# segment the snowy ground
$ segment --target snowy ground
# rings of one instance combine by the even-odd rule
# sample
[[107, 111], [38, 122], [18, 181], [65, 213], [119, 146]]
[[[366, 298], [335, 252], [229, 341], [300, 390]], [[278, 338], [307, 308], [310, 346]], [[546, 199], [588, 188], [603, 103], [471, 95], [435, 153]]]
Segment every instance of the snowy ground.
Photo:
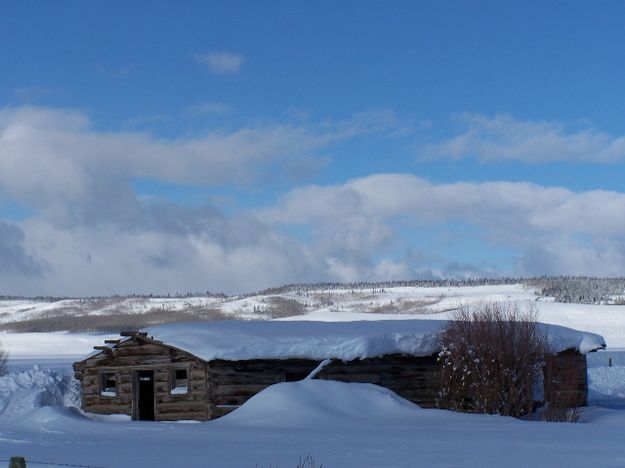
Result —
[[[550, 467], [625, 466], [625, 353], [618, 348], [625, 348], [625, 306], [603, 306], [560, 304], [537, 300], [533, 292], [520, 286], [487, 286], [471, 288], [398, 288], [370, 294], [332, 291], [298, 298], [307, 304], [307, 314], [298, 319], [327, 320], [441, 318], [461, 303], [493, 299], [529, 301], [538, 307], [541, 321], [599, 333], [606, 338], [609, 350], [588, 355], [590, 407], [584, 409], [579, 424], [532, 422], [494, 416], [469, 415], [421, 409], [383, 389], [371, 385], [313, 381], [277, 385], [260, 394], [234, 413], [219, 420], [203, 423], [165, 423], [131, 422], [124, 418], [88, 418], [75, 408], [78, 396], [69, 363], [90, 352], [92, 344], [101, 344], [105, 335], [60, 333], [0, 334], [0, 341], [11, 351], [10, 375], [0, 378], [0, 461], [14, 455], [25, 455], [29, 460], [108, 467], [197, 466], [279, 468], [291, 468], [310, 453], [323, 467], [404, 467], [427, 466], [462, 467]], [[261, 298], [247, 298], [231, 309], [237, 311], [263, 303]]]
[[[306, 381], [276, 385], [259, 394], [237, 411], [219, 420], [203, 423], [165, 423], [131, 422], [124, 418], [87, 418], [75, 409], [59, 406], [76, 404], [77, 396], [70, 377], [51, 370], [37, 368], [0, 378], [0, 400], [5, 404], [0, 417], [0, 460], [19, 454], [30, 460], [109, 467], [205, 466], [224, 467], [295, 467], [299, 459], [311, 454], [324, 467], [411, 467], [419, 466], [546, 467], [624, 466], [625, 457], [625, 410], [618, 409], [618, 405], [594, 406], [584, 409], [581, 422], [576, 424], [533, 422], [495, 416], [472, 415], [421, 409], [383, 388], [367, 384], [349, 384], [325, 381]], [[591, 397], [596, 398], [611, 397], [616, 404], [625, 393], [625, 367], [591, 368]]]

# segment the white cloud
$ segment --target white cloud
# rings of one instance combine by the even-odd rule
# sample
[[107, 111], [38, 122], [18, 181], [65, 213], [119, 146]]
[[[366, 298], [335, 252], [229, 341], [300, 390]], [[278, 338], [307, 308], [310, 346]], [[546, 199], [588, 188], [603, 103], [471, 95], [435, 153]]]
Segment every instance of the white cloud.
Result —
[[415, 176], [404, 174], [379, 174], [330, 186], [309, 186], [296, 189], [282, 197], [276, 207], [266, 210], [263, 214], [267, 220], [277, 223], [293, 223], [308, 224], [349, 221], [361, 216], [369, 220], [381, 221], [399, 217], [405, 217], [419, 223], [431, 224], [459, 220], [478, 226], [487, 227], [491, 232], [523, 230], [527, 232], [557, 233], [561, 232], [590, 235], [625, 236], [625, 220], [620, 214], [625, 213], [625, 193], [597, 190], [576, 193], [562, 187], [549, 187], [523, 182], [444, 183], [436, 184]]
[[299, 126], [268, 122], [231, 130], [219, 129], [191, 137], [166, 140], [155, 138], [145, 133], [125, 131], [115, 132], [94, 131], [86, 114], [75, 111], [22, 107], [0, 109], [0, 195], [16, 200], [57, 220], [75, 221], [92, 213], [104, 218], [106, 214], [125, 213], [121, 221], [134, 217], [137, 210], [137, 201], [127, 182], [132, 178], [145, 178], [180, 184], [213, 185], [248, 185], [260, 183], [270, 184], [278, 180], [290, 177], [300, 178], [311, 169], [327, 163], [327, 156], [318, 153], [336, 142], [388, 128], [389, 116], [385, 113], [356, 115], [346, 121], [313, 123]]
[[[332, 185], [306, 185], [291, 190], [273, 204], [238, 216], [226, 214], [211, 206], [185, 207], [154, 198], [139, 199], [128, 181], [136, 177], [195, 185], [272, 184], [289, 174], [308, 171], [324, 161], [333, 144], [357, 136], [397, 128], [393, 113], [369, 112], [341, 121], [308, 122], [299, 126], [268, 122], [235, 129], [221, 129], [190, 137], [166, 140], [135, 132], [95, 131], [84, 112], [26, 107], [0, 110], [0, 197], [16, 202], [34, 214], [20, 223], [0, 223], [0, 272], [5, 293], [77, 295], [160, 291], [217, 290], [240, 292], [293, 281], [334, 280], [348, 281], [426, 277], [488, 275], [502, 273], [486, 262], [475, 265], [447, 254], [446, 250], [463, 246], [465, 232], [451, 232], [448, 240], [438, 236], [434, 250], [417, 238], [421, 230], [435, 231], [455, 223], [472, 226], [471, 232], [485, 247], [492, 246], [516, 253], [516, 263], [505, 274], [536, 274], [551, 273], [625, 275], [625, 193], [597, 190], [583, 192], [522, 182], [436, 183], [408, 174], [377, 174]], [[303, 231], [302, 237], [285, 233]]]
[[88, 295], [139, 292], [225, 291], [229, 293], [252, 290], [278, 283], [287, 283], [294, 277], [312, 280], [322, 273], [321, 263], [310, 254], [306, 248], [272, 232], [252, 221], [239, 218], [227, 219], [223, 218], [201, 219], [195, 230], [178, 217], [179, 230], [160, 229], [158, 225], [129, 230], [114, 225], [57, 227], [42, 219], [32, 219], [21, 223], [25, 236], [24, 244], [50, 267], [44, 273], [27, 277], [13, 275], [3, 279], [2, 291], [17, 294]]
[[[396, 235], [393, 225], [399, 220], [416, 233], [422, 228], [430, 228], [450, 223], [462, 223], [477, 227], [485, 244], [515, 250], [518, 254], [518, 265], [512, 274], [625, 274], [625, 244], [622, 240], [625, 236], [625, 194], [599, 190], [577, 193], [564, 188], [543, 186], [527, 183], [498, 182], [433, 184], [426, 180], [407, 174], [380, 174], [330, 186], [309, 186], [296, 189], [287, 194], [274, 206], [258, 214], [269, 223], [305, 225], [316, 233], [317, 248], [328, 253], [344, 252], [341, 258], [359, 267], [362, 273], [371, 274], [367, 261], [376, 255], [388, 253]], [[436, 269], [457, 274], [472, 270], [468, 265], [429, 266], [427, 261], [418, 265], [417, 271], [422, 274], [428, 269], [436, 277]], [[473, 266], [473, 270], [488, 273], [488, 268]], [[462, 244], [463, 238], [459, 236], [450, 242]]]
[[204, 54], [197, 54], [194, 56], [198, 63], [205, 65], [212, 74], [223, 75], [238, 74], [245, 61], [245, 57], [238, 53], [223, 51], [212, 51]]
[[[285, 195], [275, 205], [246, 215], [228, 216], [211, 207], [187, 208], [165, 203], [135, 203], [125, 223], [57, 225], [45, 217], [34, 217], [20, 223], [21, 234], [12, 230], [12, 245], [20, 244], [16, 255], [8, 256], [25, 274], [8, 277], [3, 286], [13, 293], [78, 294], [203, 290], [246, 291], [294, 281], [332, 280], [349, 281], [429, 277], [493, 275], [503, 273], [485, 263], [474, 265], [446, 258], [445, 246], [463, 245], [463, 232], [449, 238], [438, 251], [428, 251], [422, 244], [402, 244], [397, 227], [419, 234], [419, 230], [458, 222], [472, 225], [485, 244], [517, 251], [517, 264], [505, 274], [572, 274], [625, 275], [625, 223], [619, 215], [625, 211], [625, 194], [605, 191], [572, 192], [568, 189], [524, 183], [495, 182], [438, 184], [407, 174], [379, 174], [334, 185], [301, 187]], [[282, 226], [304, 225], [310, 239], [294, 238], [282, 233]]]
[[457, 120], [465, 127], [462, 133], [441, 143], [426, 147], [423, 152], [425, 157], [458, 159], [467, 158], [476, 158], [485, 162], [510, 161], [519, 161], [538, 164], [559, 161], [599, 163], [625, 162], [625, 136], [613, 136], [590, 127], [572, 130], [561, 124], [547, 121], [520, 121], [509, 115], [496, 115], [492, 117], [476, 114], [462, 114]]
[[[328, 161], [325, 152], [332, 144], [367, 133], [383, 131], [391, 125], [392, 115], [384, 112], [360, 114], [344, 121], [324, 121], [298, 126], [268, 122], [229, 130], [221, 129], [190, 137], [166, 140], [138, 132], [94, 130], [86, 114], [77, 111], [23, 107], [0, 109], [0, 198], [18, 203], [32, 213], [28, 219], [10, 226], [0, 225], [4, 243], [0, 241], [0, 256], [7, 271], [20, 271], [4, 278], [2, 293], [76, 295], [139, 291], [223, 290], [233, 292], [260, 288], [289, 281], [333, 278], [326, 257], [336, 252], [331, 241], [316, 251], [304, 242], [297, 241], [249, 215], [228, 216], [209, 206], [187, 208], [153, 198], [140, 199], [130, 185], [132, 178], [146, 178], [160, 181], [203, 186], [247, 184], [255, 188], [291, 177], [299, 177]], [[380, 225], [378, 231], [365, 235], [349, 232], [354, 248], [350, 255], [351, 262], [364, 262], [357, 249], [360, 243], [376, 243], [386, 228]]]

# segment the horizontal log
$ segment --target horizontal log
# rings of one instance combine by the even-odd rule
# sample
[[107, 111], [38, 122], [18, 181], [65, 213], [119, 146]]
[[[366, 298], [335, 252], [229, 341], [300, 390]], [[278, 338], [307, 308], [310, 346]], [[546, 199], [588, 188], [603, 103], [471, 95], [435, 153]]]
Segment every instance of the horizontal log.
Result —
[[92, 360], [87, 363], [84, 368], [120, 367], [137, 368], [156, 368], [173, 364], [184, 364], [194, 362], [185, 356], [151, 355], [145, 355], [129, 354], [123, 357], [115, 353], [112, 355], [98, 355], [101, 357]]
[[132, 410], [130, 405], [114, 405], [94, 404], [90, 404], [85, 407], [85, 411], [98, 413], [111, 414], [131, 414], [131, 410]]
[[217, 405], [238, 406], [242, 405], [252, 397], [250, 396], [227, 396], [229, 397], [221, 396], [215, 396], [212, 402]]
[[262, 384], [269, 385], [282, 382], [284, 381], [284, 373], [267, 375], [263, 374], [255, 375], [257, 374], [249, 374], [246, 373], [242, 374], [235, 374], [219, 376], [218, 377], [210, 376], [209, 385], [218, 386], [228, 384], [232, 385], [247, 384]]
[[157, 397], [156, 400], [159, 405], [164, 404], [200, 404], [205, 405], [209, 403], [209, 400], [206, 394], [183, 394], [179, 395], [165, 395], [161, 397]]
[[253, 395], [259, 392], [268, 387], [268, 385], [260, 384], [246, 384], [244, 385], [219, 385], [214, 388], [214, 395]]
[[122, 405], [130, 405], [132, 401], [133, 394], [119, 394], [113, 397], [103, 396], [99, 394], [92, 395], [84, 395], [83, 400], [85, 404], [96, 405], [113, 405], [117, 406]]
[[207, 402], [180, 402], [178, 403], [162, 403], [158, 405], [157, 410], [158, 414], [183, 413], [204, 412], [208, 412], [208, 406], [209, 406]]

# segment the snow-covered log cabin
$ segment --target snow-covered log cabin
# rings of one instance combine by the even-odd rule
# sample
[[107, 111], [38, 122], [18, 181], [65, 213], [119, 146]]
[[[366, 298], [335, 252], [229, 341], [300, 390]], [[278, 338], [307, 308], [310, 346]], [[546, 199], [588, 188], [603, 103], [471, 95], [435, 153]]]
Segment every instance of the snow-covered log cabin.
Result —
[[[424, 407], [434, 407], [440, 388], [441, 367], [437, 357], [439, 350], [438, 335], [447, 322], [427, 320], [389, 320], [385, 321], [340, 322], [286, 321], [232, 321], [168, 324], [137, 332], [122, 333], [121, 339], [108, 341], [83, 360], [74, 364], [75, 377], [81, 381], [83, 409], [90, 412], [105, 414], [125, 414], [139, 420], [205, 420], [217, 418], [237, 408], [254, 395], [272, 384], [303, 379], [324, 360], [331, 360], [314, 378], [379, 384]], [[568, 391], [575, 392], [571, 400], [575, 406], [585, 406], [587, 389], [585, 353], [605, 347], [603, 337], [562, 327], [540, 324], [546, 328], [553, 355], [545, 368], [552, 376], [569, 379]]]

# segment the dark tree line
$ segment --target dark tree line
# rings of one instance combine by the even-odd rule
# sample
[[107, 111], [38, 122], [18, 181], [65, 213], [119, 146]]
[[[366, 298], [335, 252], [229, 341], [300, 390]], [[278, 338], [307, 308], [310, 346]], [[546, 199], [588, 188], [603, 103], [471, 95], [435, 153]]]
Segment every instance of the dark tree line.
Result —
[[569, 277], [564, 276], [562, 277], [548, 277], [536, 278], [525, 281], [528, 286], [535, 287], [539, 296], [550, 297], [554, 297], [555, 301], [565, 303], [596, 304], [625, 304], [625, 278], [601, 278], [581, 276]]
[[410, 287], [449, 287], [472, 286], [501, 285], [506, 285], [523, 283], [527, 280], [523, 278], [502, 277], [504, 278], [480, 278], [464, 279], [402, 280], [371, 282], [327, 282], [305, 283], [293, 283], [241, 295], [239, 297], [249, 297], [259, 295], [271, 295], [289, 293], [303, 293], [324, 290], [351, 290], [355, 291], [370, 290], [374, 292], [382, 292], [387, 288]]

